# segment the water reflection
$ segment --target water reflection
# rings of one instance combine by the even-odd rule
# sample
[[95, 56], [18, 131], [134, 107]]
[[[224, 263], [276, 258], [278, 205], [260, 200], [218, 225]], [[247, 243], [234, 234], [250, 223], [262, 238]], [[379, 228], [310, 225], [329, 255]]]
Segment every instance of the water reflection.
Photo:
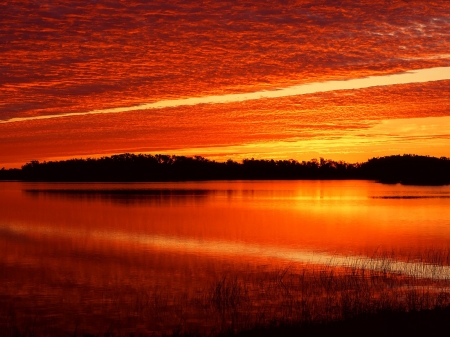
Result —
[[378, 199], [431, 199], [435, 198], [442, 199], [446, 199], [450, 198], [450, 196], [448, 195], [431, 195], [433, 196], [427, 195], [419, 195], [415, 196], [409, 195], [405, 195], [407, 196], [374, 196], [371, 198]]
[[[388, 272], [412, 277], [436, 280], [450, 280], [450, 266], [431, 263], [398, 261], [387, 257], [383, 259], [376, 257], [372, 258], [363, 256], [341, 256], [324, 252], [310, 251], [299, 249], [295, 250], [269, 246], [263, 246], [245, 243], [207, 240], [201, 240], [153, 235], [133, 235], [123, 232], [110, 232], [92, 231], [91, 236], [97, 239], [106, 240], [112, 243], [124, 243], [129, 246], [138, 244], [142, 250], [147, 252], [157, 249], [174, 252], [185, 252], [223, 258], [237, 256], [252, 259], [271, 258], [296, 263], [321, 265], [335, 267], [350, 267], [364, 270]], [[69, 232], [52, 228], [41, 227], [30, 230], [20, 226], [12, 226], [3, 230], [4, 234], [18, 237], [22, 234], [28, 235], [32, 234], [49, 235], [59, 238], [80, 236], [78, 232]]]
[[189, 200], [199, 203], [203, 202], [209, 197], [219, 191], [191, 189], [187, 190], [181, 189], [107, 189], [103, 190], [99, 189], [27, 189], [23, 192], [28, 196], [36, 198], [47, 198], [80, 200], [90, 200], [88, 201], [98, 200], [103, 202], [107, 201], [115, 203], [128, 204], [146, 203], [151, 204], [169, 204], [174, 203], [181, 204], [185, 203]]
[[[283, 270], [292, 271], [290, 292], [301, 298], [306, 295], [297, 283], [306, 266], [327, 268], [328, 276], [350, 270], [361, 280], [368, 273], [383, 286], [389, 286], [387, 297], [398, 298], [393, 289], [418, 289], [426, 284], [428, 289], [441, 289], [444, 285], [429, 282], [447, 282], [450, 276], [449, 265], [450, 220], [448, 213], [450, 187], [421, 187], [378, 184], [366, 181], [277, 181], [273, 182], [225, 182], [134, 184], [80, 184], [0, 183], [0, 281], [3, 286], [0, 295], [3, 307], [18, 303], [18, 312], [37, 312], [46, 319], [58, 318], [57, 326], [65, 323], [72, 324], [75, 316], [94, 329], [101, 322], [108, 326], [108, 319], [126, 316], [136, 319], [132, 303], [141, 303], [146, 309], [138, 309], [140, 324], [149, 324], [141, 332], [164, 331], [163, 322], [174, 322], [174, 305], [182, 296], [185, 313], [193, 323], [201, 312], [190, 311], [190, 301], [201, 304], [211, 313], [217, 309], [217, 283], [242, 291], [249, 306], [243, 311], [258, 314], [257, 307], [270, 302], [276, 316], [273, 302], [289, 300], [279, 281]], [[307, 283], [311, 293], [329, 291], [320, 274], [313, 274]], [[353, 283], [338, 279], [333, 282], [354, 293]], [[408, 278], [414, 278], [413, 288], [404, 288]], [[208, 320], [211, 328], [218, 325], [210, 316]], [[314, 295], [311, 300], [322, 301], [323, 297]], [[278, 292], [266, 297], [267, 289]], [[167, 312], [158, 320], [156, 312]], [[366, 291], [372, 282], [359, 290]], [[330, 303], [340, 299], [329, 297]]]
[[95, 231], [122, 232], [134, 235], [150, 235], [231, 242], [243, 242], [261, 245], [337, 253], [363, 255], [376, 250], [411, 249], [447, 246], [450, 238], [450, 221], [448, 214], [450, 187], [421, 187], [394, 185], [383, 185], [365, 181], [276, 181], [272, 182], [224, 182], [132, 184], [1, 184], [3, 192], [0, 197], [3, 206], [1, 217], [5, 224], [16, 223], [30, 227], [40, 225], [61, 230], [85, 233]]

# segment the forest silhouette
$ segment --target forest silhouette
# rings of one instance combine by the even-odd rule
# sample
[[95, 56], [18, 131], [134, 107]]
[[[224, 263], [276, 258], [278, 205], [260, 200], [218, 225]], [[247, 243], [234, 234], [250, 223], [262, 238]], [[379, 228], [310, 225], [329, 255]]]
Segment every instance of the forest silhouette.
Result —
[[450, 158], [444, 157], [439, 158], [427, 156], [411, 155], [397, 155], [373, 158], [366, 162], [353, 164], [340, 161], [334, 161], [321, 158], [308, 161], [284, 160], [246, 159], [239, 163], [230, 159], [225, 162], [216, 162], [200, 156], [189, 157], [172, 155], [162, 155], [134, 154], [126, 153], [107, 157], [43, 162], [33, 160], [23, 165], [21, 169], [0, 169], [0, 180], [46, 181], [51, 182], [129, 182], [152, 181], [156, 182], [171, 181], [235, 180], [258, 180], [335, 179], [339, 180], [348, 179], [364, 179], [373, 180], [383, 183], [399, 183], [407, 185], [443, 185], [450, 184]]

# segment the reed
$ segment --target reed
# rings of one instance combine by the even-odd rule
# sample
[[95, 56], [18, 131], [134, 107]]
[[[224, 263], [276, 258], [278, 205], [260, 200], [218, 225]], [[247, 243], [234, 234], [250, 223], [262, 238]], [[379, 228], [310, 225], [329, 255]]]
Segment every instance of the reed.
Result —
[[[266, 268], [257, 272], [228, 275], [188, 293], [174, 294], [166, 292], [162, 289], [118, 289], [102, 295], [102, 300], [90, 307], [91, 315], [80, 316], [72, 322], [66, 317], [62, 322], [58, 316], [53, 319], [40, 317], [34, 313], [21, 310], [19, 303], [2, 301], [0, 316], [0, 336], [51, 336], [58, 335], [81, 336], [130, 336], [134, 335], [167, 336], [185, 335], [212, 336], [231, 335], [254, 329], [272, 329], [278, 326], [304, 326], [314, 324], [326, 324], [381, 312], [411, 312], [450, 307], [450, 296], [449, 253], [441, 251], [425, 251], [418, 255], [400, 258], [394, 253], [374, 254], [373, 259], [349, 258], [343, 266], [331, 261], [323, 265], [288, 266], [280, 269]], [[423, 277], [425, 271], [429, 277]]]

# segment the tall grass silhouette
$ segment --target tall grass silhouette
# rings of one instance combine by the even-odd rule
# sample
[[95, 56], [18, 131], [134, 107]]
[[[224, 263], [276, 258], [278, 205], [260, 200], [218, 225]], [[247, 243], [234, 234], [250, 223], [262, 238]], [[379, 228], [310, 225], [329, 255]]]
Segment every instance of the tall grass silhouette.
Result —
[[241, 331], [287, 325], [324, 324], [340, 320], [347, 320], [359, 315], [390, 311], [395, 312], [409, 312], [450, 306], [450, 251], [428, 250], [414, 256], [400, 258], [396, 253], [380, 254], [370, 260], [347, 257], [347, 265], [333, 266], [331, 260], [329, 265], [293, 265], [273, 270], [268, 266], [256, 272], [225, 275], [214, 282], [199, 287], [191, 292], [180, 294], [144, 289], [117, 289], [104, 294], [89, 306], [91, 315], [79, 316], [76, 320], [42, 317], [31, 311], [21, 311], [20, 304], [12, 302], [2, 306], [0, 317], [0, 336], [35, 336], [64, 334], [74, 336], [128, 336], [141, 334], [158, 336], [169, 335], [186, 335], [213, 336], [237, 333]]

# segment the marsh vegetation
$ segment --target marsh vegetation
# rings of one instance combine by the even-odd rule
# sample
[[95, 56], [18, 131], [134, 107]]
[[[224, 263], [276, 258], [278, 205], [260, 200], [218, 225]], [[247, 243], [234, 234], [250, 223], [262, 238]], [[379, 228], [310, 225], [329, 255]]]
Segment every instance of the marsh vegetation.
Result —
[[[332, 262], [321, 265], [288, 265], [277, 270], [262, 266], [257, 270], [226, 275], [202, 287], [193, 286], [190, 291], [182, 294], [175, 294], [164, 291], [164, 287], [157, 289], [136, 289], [124, 287], [101, 292], [89, 301], [72, 301], [70, 305], [77, 305], [72, 315], [62, 312], [51, 312], [52, 303], [36, 303], [35, 310], [27, 309], [23, 298], [18, 294], [2, 299], [0, 322], [2, 336], [52, 336], [57, 335], [84, 336], [137, 336], [190, 335], [209, 336], [232, 335], [245, 332], [249, 334], [277, 329], [297, 329], [314, 326], [324, 326], [341, 321], [346, 321], [377, 313], [397, 315], [401, 313], [415, 312], [438, 308], [442, 315], [442, 308], [450, 306], [450, 256], [448, 251], [429, 251], [408, 258], [387, 254], [377, 254], [373, 264], [360, 261], [356, 258], [348, 258], [348, 264], [339, 267], [331, 266]], [[433, 277], [425, 278], [419, 276], [421, 267], [433, 269]], [[403, 271], [393, 273], [391, 267], [398, 259], [403, 260]], [[40, 315], [40, 306], [45, 306], [46, 314]], [[384, 261], [384, 265], [380, 265], [379, 261]]]

